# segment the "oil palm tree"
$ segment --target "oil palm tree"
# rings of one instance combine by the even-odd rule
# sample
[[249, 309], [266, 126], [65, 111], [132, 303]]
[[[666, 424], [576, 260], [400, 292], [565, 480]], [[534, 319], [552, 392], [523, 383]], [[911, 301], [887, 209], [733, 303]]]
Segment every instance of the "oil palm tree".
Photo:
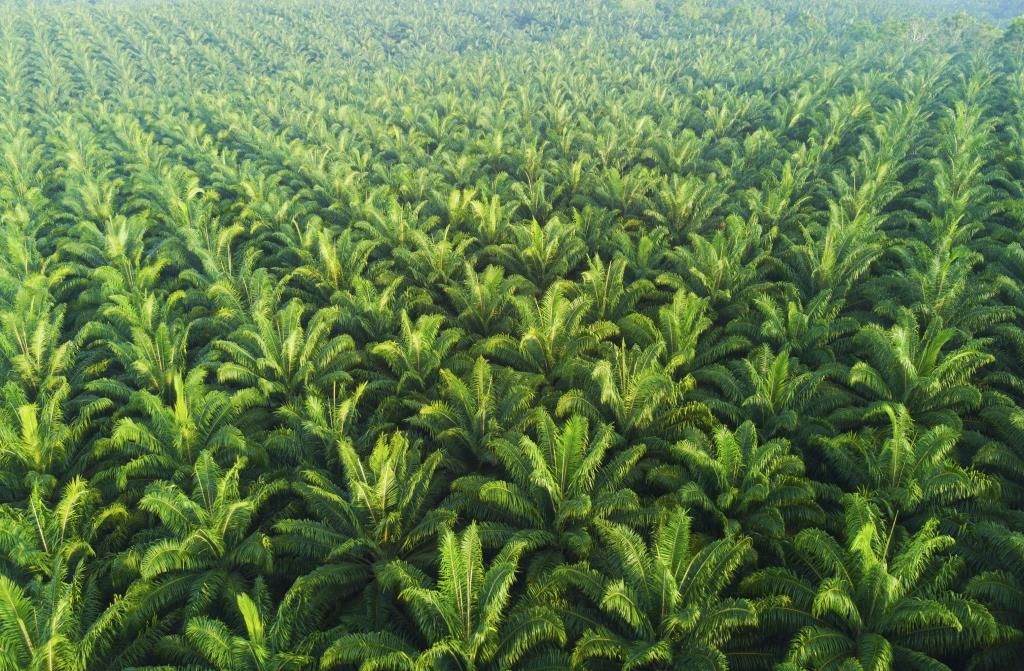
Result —
[[466, 333], [482, 339], [511, 331], [512, 299], [516, 292], [518, 283], [512, 278], [507, 278], [502, 267], [489, 264], [480, 274], [467, 262], [465, 269], [464, 279], [460, 285], [445, 287], [448, 297], [457, 313], [455, 324]]
[[755, 425], [748, 420], [734, 430], [719, 426], [710, 436], [700, 433], [673, 446], [670, 451], [672, 461], [655, 465], [646, 474], [651, 483], [668, 491], [664, 499], [696, 511], [711, 523], [702, 529], [715, 535], [734, 536], [738, 534], [751, 538], [754, 548], [781, 556], [788, 530], [824, 521], [824, 514], [816, 500], [815, 485], [806, 477], [803, 461], [783, 438], [759, 442]]
[[557, 280], [570, 274], [585, 255], [585, 249], [573, 226], [562, 221], [559, 217], [555, 216], [542, 225], [536, 221], [510, 228], [511, 241], [497, 248], [498, 257], [504, 267], [527, 281], [535, 295], [546, 293]]
[[870, 410], [886, 404], [902, 403], [915, 421], [930, 425], [944, 423], [956, 427], [961, 425], [960, 413], [976, 408], [981, 401], [981, 393], [972, 380], [974, 373], [992, 361], [992, 356], [984, 351], [984, 342], [966, 342], [956, 345], [957, 331], [943, 326], [941, 319], [932, 319], [922, 331], [912, 313], [903, 310], [897, 323], [888, 330], [876, 325], [866, 325], [858, 336], [862, 343], [865, 358], [850, 367], [849, 383], [863, 394]]
[[556, 566], [560, 561], [585, 559], [594, 547], [598, 521], [615, 520], [640, 512], [640, 501], [635, 492], [625, 486], [645, 450], [640, 444], [611, 454], [615, 439], [608, 425], [599, 425], [592, 431], [585, 417], [575, 415], [560, 424], [539, 408], [532, 421], [537, 440], [524, 435], [516, 442], [501, 439], [493, 445], [504, 478], [476, 474], [461, 477], [452, 483], [453, 503], [459, 510], [477, 520], [484, 544], [500, 547], [514, 540], [525, 542], [529, 550], [538, 552], [533, 558], [531, 572], [535, 574], [538, 566]]
[[117, 603], [105, 609], [100, 609], [98, 591], [87, 589], [83, 584], [86, 571], [82, 564], [72, 570], [57, 561], [54, 574], [47, 579], [38, 578], [23, 586], [6, 576], [0, 576], [0, 669], [7, 671], [84, 671], [107, 663], [115, 657], [109, 653], [117, 641], [118, 627], [124, 621], [128, 603]]
[[[215, 341], [212, 345], [224, 360], [217, 366], [218, 382], [234, 387], [236, 403], [262, 414], [271, 407], [278, 405], [300, 407], [305, 394], [311, 392], [326, 396], [338, 385], [347, 385], [353, 382], [350, 370], [360, 358], [352, 337], [334, 332], [341, 311], [336, 307], [321, 308], [305, 320], [306, 307], [296, 298], [274, 313], [275, 305], [271, 302], [258, 302], [251, 315], [251, 321], [244, 324], [227, 338]], [[249, 420], [258, 424], [269, 420], [252, 417], [250, 412]]]
[[37, 486], [22, 509], [4, 508], [0, 515], [0, 669], [80, 671], [109, 663], [119, 652], [134, 647], [121, 628], [130, 616], [134, 603], [129, 598], [105, 603], [102, 582], [109, 566], [109, 559], [103, 560], [124, 536], [119, 526], [128, 519], [128, 511], [121, 505], [102, 507], [97, 493], [81, 478], [74, 478], [63, 488], [54, 503], [48, 504], [43, 490]]
[[995, 639], [978, 652], [972, 662], [971, 668], [996, 668], [1002, 664], [1011, 664], [1024, 650], [1024, 585], [1020, 577], [1024, 568], [1024, 534], [1018, 531], [1012, 531], [1002, 524], [986, 521], [976, 525], [967, 536], [968, 553], [972, 562], [986, 569], [970, 578], [965, 589], [967, 595], [985, 604], [997, 620], [998, 628]]
[[[291, 612], [280, 607], [276, 612], [270, 610], [270, 596], [265, 586], [258, 580], [251, 595], [243, 592], [236, 595], [236, 618], [241, 620], [241, 627], [236, 628], [221, 620], [203, 616], [192, 617], [185, 626], [183, 635], [167, 637], [155, 646], [154, 654], [159, 658], [168, 659], [188, 668], [206, 671], [303, 671], [314, 668], [314, 659], [307, 653], [302, 652], [306, 645], [301, 642], [292, 645], [289, 641]], [[136, 666], [134, 671], [155, 671], [168, 666]]]
[[596, 612], [581, 611], [578, 616], [587, 625], [577, 641], [572, 654], [572, 668], [651, 669], [655, 668], [723, 670], [730, 668], [725, 648], [734, 634], [758, 623], [758, 611], [754, 602], [744, 598], [734, 598], [723, 595], [735, 579], [749, 548], [749, 540], [738, 536], [714, 541], [703, 547], [695, 547], [690, 532], [690, 517], [680, 508], [667, 508], [659, 514], [657, 524], [649, 541], [628, 527], [603, 521], [597, 525], [608, 552], [599, 569], [586, 563], [566, 566], [555, 573], [559, 580], [580, 590], [596, 607]]
[[489, 563], [485, 563], [477, 526], [471, 525], [460, 534], [448, 530], [441, 538], [438, 550], [440, 563], [437, 581], [397, 562], [388, 567], [389, 578], [400, 588], [399, 598], [408, 608], [424, 645], [419, 647], [390, 632], [350, 633], [339, 636], [321, 657], [321, 669], [330, 669], [345, 663], [359, 663], [370, 668], [402, 670], [424, 668], [477, 670], [509, 668], [519, 663], [528, 665], [531, 656], [545, 646], [565, 644], [565, 632], [557, 615], [544, 605], [511, 605], [512, 591], [523, 546], [519, 543], [508, 544]]
[[540, 300], [519, 295], [514, 299], [518, 320], [518, 336], [499, 335], [482, 342], [481, 349], [484, 354], [492, 354], [498, 359], [519, 370], [542, 376], [549, 384], [556, 385], [569, 383], [581, 377], [587, 366], [587, 357], [594, 355], [602, 340], [616, 332], [616, 326], [605, 322], [586, 323], [586, 316], [590, 309], [590, 300], [586, 295], [569, 299], [567, 282], [558, 282], [551, 285]]
[[582, 290], [590, 299], [590, 320], [595, 321], [607, 321], [621, 326], [621, 322], [635, 312], [636, 305], [654, 290], [653, 283], [645, 279], [640, 279], [630, 282], [626, 280], [627, 262], [622, 256], [613, 258], [606, 266], [599, 256], [593, 256], [588, 263], [588, 269], [581, 274]]
[[41, 276], [19, 286], [8, 308], [0, 310], [0, 350], [4, 355], [4, 361], [8, 379], [18, 380], [33, 400], [36, 395], [55, 391], [66, 382], [66, 377], [75, 361], [78, 347], [74, 341], [63, 337], [63, 328], [66, 310], [63, 305], [55, 304]]
[[495, 462], [492, 446], [493, 441], [513, 436], [523, 428], [528, 418], [528, 411], [535, 394], [530, 378], [510, 369], [492, 365], [484, 357], [478, 357], [464, 379], [446, 368], [440, 371], [441, 386], [437, 393], [438, 399], [421, 407], [413, 421], [415, 425], [422, 427], [445, 449], [449, 470], [457, 473], [472, 470]]
[[392, 372], [393, 378], [389, 385], [389, 391], [397, 396], [408, 396], [413, 398], [412, 403], [417, 399], [424, 398], [423, 394], [435, 384], [448, 355], [460, 339], [462, 332], [455, 328], [442, 328], [446, 318], [440, 314], [421, 315], [414, 322], [406, 311], [401, 312], [401, 330], [399, 338], [374, 344], [369, 349], [370, 353], [381, 358]]
[[761, 346], [754, 349], [746, 358], [708, 367], [698, 372], [695, 377], [701, 382], [715, 389], [716, 393], [695, 395], [727, 422], [753, 421], [765, 438], [789, 437], [808, 432], [814, 427], [809, 420], [822, 418], [826, 411], [836, 406], [844, 407], [846, 400], [840, 388], [829, 384], [828, 378], [842, 370], [838, 365], [815, 370], [807, 369], [785, 349], [775, 354], [768, 346]]
[[994, 483], [981, 472], [960, 465], [953, 455], [961, 432], [945, 424], [924, 428], [916, 426], [906, 407], [885, 405], [884, 409], [890, 424], [887, 430], [867, 428], [855, 434], [821, 437], [820, 442], [833, 473], [842, 479], [846, 491], [858, 491], [885, 511], [888, 517], [899, 515], [903, 524], [920, 523], [932, 517], [947, 517], [959, 505], [993, 491]]
[[608, 421], [627, 442], [646, 442], [659, 446], [679, 439], [684, 426], [703, 423], [710, 420], [710, 414], [705, 405], [695, 401], [686, 402], [685, 395], [694, 388], [694, 379], [688, 376], [680, 382], [675, 381], [663, 363], [663, 344], [659, 342], [643, 349], [635, 346], [627, 349], [624, 343], [611, 351], [611, 356], [598, 361], [592, 368], [590, 385], [583, 389], [570, 390], [559, 399], [557, 410], [563, 416], [571, 412], [577, 412], [593, 418]]
[[769, 286], [763, 278], [764, 267], [772, 262], [765, 248], [765, 237], [761, 227], [755, 220], [747, 221], [732, 215], [709, 239], [700, 233], [689, 233], [689, 245], [672, 249], [672, 261], [686, 286], [699, 296], [708, 298], [712, 307], [729, 315], [739, 314], [745, 307], [747, 302], [766, 290]]
[[297, 611], [316, 612], [330, 608], [339, 601], [361, 591], [366, 595], [366, 602], [372, 604], [384, 590], [381, 576], [389, 562], [399, 559], [424, 571], [430, 565], [437, 537], [455, 521], [455, 511], [439, 505], [442, 494], [438, 469], [444, 455], [439, 451], [423, 457], [421, 447], [399, 433], [380, 437], [368, 456], [362, 457], [348, 441], [339, 441], [338, 452], [343, 471], [343, 485], [336, 484], [331, 474], [307, 469], [291, 487], [303, 502], [307, 516], [286, 518], [275, 523], [273, 544], [279, 556], [296, 567], [313, 567], [298, 577], [287, 601]]
[[159, 480], [186, 487], [192, 478], [194, 464], [202, 453], [207, 452], [222, 459], [228, 459], [245, 454], [256, 457], [258, 450], [246, 448], [249, 444], [236, 424], [242, 411], [227, 393], [211, 389], [205, 384], [206, 370], [196, 367], [185, 380], [179, 374], [173, 379], [174, 403], [166, 406], [162, 398], [143, 389], [133, 393], [109, 436], [96, 441], [93, 454], [96, 484], [109, 480], [123, 496], [132, 499], [141, 495], [144, 483]]
[[14, 501], [25, 498], [36, 486], [51, 488], [70, 473], [81, 472], [85, 455], [78, 449], [93, 420], [93, 414], [111, 406], [102, 400], [80, 407], [71, 421], [67, 420], [66, 409], [72, 389], [66, 382], [50, 392], [39, 395], [35, 402], [30, 402], [24, 389], [17, 384], [9, 383], [0, 390], [3, 403], [0, 407], [0, 476], [0, 487], [5, 501]]
[[996, 629], [993, 617], [980, 603], [953, 590], [953, 582], [962, 568], [962, 560], [949, 552], [956, 540], [939, 532], [937, 520], [931, 519], [902, 541], [894, 537], [892, 527], [876, 516], [867, 501], [853, 494], [847, 498], [844, 535], [841, 541], [819, 529], [802, 530], [793, 538], [793, 568], [773, 567], [759, 571], [743, 581], [745, 592], [757, 596], [781, 595], [783, 599], [766, 607], [762, 616], [766, 626], [794, 632], [787, 659], [797, 666], [826, 670], [848, 668], [881, 669], [950, 669], [943, 661], [953, 658], [962, 650], [992, 639]]
[[153, 531], [145, 534], [123, 560], [127, 566], [137, 571], [141, 581], [134, 583], [128, 595], [137, 599], [139, 612], [148, 614], [165, 613], [172, 607], [179, 608], [174, 616], [187, 618], [215, 605], [230, 609], [237, 595], [250, 588], [252, 576], [268, 573], [273, 567], [273, 553], [269, 536], [256, 525], [256, 516], [267, 499], [283, 487], [284, 483], [257, 483], [249, 496], [243, 495], [240, 480], [246, 461], [242, 456], [227, 470], [220, 467], [210, 452], [202, 452], [196, 459], [193, 471], [193, 488], [190, 495], [171, 482], [159, 481], [150, 485], [138, 504], [140, 510], [155, 517], [160, 523]]

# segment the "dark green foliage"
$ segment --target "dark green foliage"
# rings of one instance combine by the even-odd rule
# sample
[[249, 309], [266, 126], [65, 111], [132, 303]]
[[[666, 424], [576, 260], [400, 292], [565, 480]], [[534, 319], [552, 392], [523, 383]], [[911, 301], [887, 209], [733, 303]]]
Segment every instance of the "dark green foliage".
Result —
[[565, 671], [796, 671], [999, 670], [1019, 667], [1024, 654], [1024, 22], [1014, 1], [757, 0], [147, 1], [0, 1], [0, 671]]

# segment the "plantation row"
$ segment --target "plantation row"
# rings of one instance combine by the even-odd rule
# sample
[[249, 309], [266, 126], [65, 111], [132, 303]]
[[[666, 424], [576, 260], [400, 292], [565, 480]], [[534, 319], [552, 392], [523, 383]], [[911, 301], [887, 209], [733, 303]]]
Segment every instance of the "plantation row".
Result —
[[[1024, 26], [839, 0], [686, 2], [336, 0], [72, 2], [0, 5], [0, 671], [201, 670], [229, 671], [561, 669], [859, 671], [1015, 668], [1024, 647]], [[978, 2], [978, 13], [1005, 20], [1005, 7]]]

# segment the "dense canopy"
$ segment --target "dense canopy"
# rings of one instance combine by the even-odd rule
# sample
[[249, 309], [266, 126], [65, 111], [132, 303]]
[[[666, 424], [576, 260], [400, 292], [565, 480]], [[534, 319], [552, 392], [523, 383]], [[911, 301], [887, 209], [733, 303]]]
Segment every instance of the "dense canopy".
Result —
[[978, 0], [956, 15], [943, 5], [834, 0], [171, 0], [2, 2], [0, 10], [0, 671], [446, 671], [579, 670], [980, 671], [1016, 668], [1024, 656], [1024, 24], [1018, 3]]

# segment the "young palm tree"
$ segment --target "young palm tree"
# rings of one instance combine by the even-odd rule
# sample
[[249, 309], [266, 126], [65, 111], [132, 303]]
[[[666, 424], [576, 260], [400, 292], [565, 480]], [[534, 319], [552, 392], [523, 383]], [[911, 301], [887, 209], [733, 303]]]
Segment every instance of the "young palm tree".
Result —
[[227, 393], [209, 389], [205, 383], [206, 371], [196, 367], [185, 380], [179, 375], [173, 380], [174, 400], [172, 405], [165, 405], [163, 399], [145, 390], [134, 392], [109, 437], [96, 440], [93, 457], [97, 461], [94, 479], [96, 485], [108, 481], [115, 485], [122, 498], [137, 499], [148, 482], [159, 480], [170, 482], [180, 487], [188, 484], [193, 474], [193, 467], [200, 454], [207, 452], [223, 460], [243, 455], [258, 456], [255, 450], [247, 448], [247, 442], [236, 424], [242, 411]]
[[716, 231], [710, 240], [699, 233], [689, 233], [689, 245], [672, 249], [672, 260], [686, 286], [699, 296], [707, 298], [714, 309], [728, 315], [740, 314], [746, 307], [749, 300], [766, 290], [769, 285], [762, 279], [763, 273], [762, 267], [770, 263], [771, 259], [764, 247], [765, 241], [761, 226], [755, 220], [747, 221], [731, 215], [720, 230]]
[[885, 247], [882, 237], [878, 230], [882, 218], [871, 213], [865, 213], [852, 217], [836, 202], [830, 201], [828, 207], [829, 218], [824, 230], [816, 234], [805, 228], [803, 232], [804, 243], [792, 249], [794, 272], [802, 299], [807, 302], [822, 301], [826, 308], [844, 304], [855, 283], [869, 271], [873, 263], [883, 254]]
[[493, 365], [479, 356], [464, 380], [447, 369], [440, 370], [441, 387], [437, 392], [438, 399], [420, 408], [419, 415], [412, 421], [418, 426], [424, 427], [445, 450], [448, 461], [448, 469], [456, 473], [469, 471], [496, 462], [492, 445], [495, 440], [513, 437], [525, 428], [534, 394], [529, 377], [507, 368]]
[[572, 656], [572, 668], [683, 669], [724, 671], [730, 667], [725, 649], [734, 633], [758, 624], [756, 604], [748, 599], [727, 597], [723, 594], [734, 580], [749, 548], [749, 540], [741, 537], [723, 538], [700, 548], [694, 546], [690, 531], [690, 519], [681, 508], [663, 509], [649, 543], [635, 531], [619, 524], [599, 522], [597, 527], [608, 550], [599, 570], [586, 563], [566, 566], [555, 571], [557, 579], [578, 589], [597, 606], [596, 612], [582, 611], [570, 616], [587, 625], [576, 643]]
[[919, 525], [932, 516], [947, 520], [957, 505], [994, 490], [994, 483], [978, 471], [962, 466], [953, 458], [960, 432], [953, 427], [942, 424], [926, 429], [917, 428], [906, 407], [885, 405], [883, 409], [888, 416], [891, 427], [884, 431], [868, 428], [858, 433], [820, 438], [827, 461], [847, 491], [858, 491], [892, 518], [898, 515], [902, 524]]
[[534, 577], [542, 567], [552, 567], [562, 561], [585, 559], [594, 548], [597, 522], [617, 519], [639, 512], [640, 503], [636, 493], [624, 486], [644, 451], [643, 446], [633, 446], [610, 455], [615, 439], [607, 425], [599, 425], [592, 433], [586, 418], [575, 414], [560, 425], [545, 412], [538, 409], [532, 422], [538, 441], [524, 435], [516, 442], [500, 440], [493, 445], [505, 478], [474, 474], [462, 477], [452, 482], [453, 503], [461, 511], [477, 520], [483, 540], [487, 545], [499, 547], [513, 541], [525, 542], [530, 551], [537, 551], [529, 573]]
[[623, 320], [633, 314], [638, 303], [653, 292], [655, 286], [648, 280], [644, 279], [628, 282], [626, 278], [627, 264], [625, 259], [620, 256], [613, 258], [606, 266], [599, 256], [593, 256], [588, 263], [588, 269], [581, 274], [582, 290], [590, 299], [590, 313], [589, 318], [593, 321], [605, 321], [617, 324], [621, 328]]
[[799, 301], [787, 301], [783, 306], [767, 295], [755, 300], [755, 307], [765, 319], [755, 337], [765, 339], [770, 346], [779, 349], [786, 349], [797, 358], [814, 368], [828, 366], [836, 361], [836, 352], [845, 348], [845, 343], [858, 327], [857, 319], [843, 313], [843, 304], [826, 300], [825, 294], [819, 294], [804, 307]]
[[0, 671], [84, 671], [108, 664], [115, 656], [109, 653], [117, 642], [118, 628], [125, 615], [127, 603], [115, 604], [105, 610], [99, 610], [98, 591], [84, 588], [85, 567], [81, 565], [71, 571], [59, 561], [55, 566], [56, 572], [47, 579], [38, 578], [22, 586], [6, 576], [0, 574]]
[[[292, 613], [282, 607], [275, 612], [270, 611], [270, 596], [263, 584], [257, 581], [252, 596], [240, 592], [236, 597], [237, 613], [242, 621], [240, 631], [221, 620], [205, 617], [194, 617], [187, 622], [183, 635], [165, 638], [155, 646], [154, 654], [159, 658], [168, 659], [188, 668], [205, 671], [305, 671], [315, 668], [313, 657], [301, 651], [306, 647], [302, 642], [291, 646], [288, 639], [290, 632], [289, 620], [293, 618]], [[138, 666], [133, 671], [158, 671], [169, 666]]]
[[647, 476], [651, 483], [670, 492], [663, 499], [699, 511], [709, 520], [714, 535], [750, 537], [756, 549], [783, 556], [782, 546], [790, 529], [823, 522], [823, 513], [816, 499], [815, 487], [805, 475], [803, 460], [792, 452], [789, 443], [781, 438], [759, 443], [755, 425], [748, 420], [732, 431], [725, 427], [718, 427], [710, 437], [698, 434], [673, 446], [670, 451], [673, 461], [657, 465], [649, 470]]
[[297, 248], [296, 252], [302, 255], [302, 261], [288, 276], [289, 283], [299, 286], [304, 297], [312, 302], [324, 304], [334, 303], [352, 284], [356, 279], [364, 276], [371, 263], [370, 258], [379, 243], [373, 240], [357, 238], [353, 229], [346, 229], [336, 235], [329, 229], [320, 229], [316, 237], [314, 249]]
[[1021, 577], [1024, 573], [1024, 532], [1012, 531], [1003, 525], [991, 522], [982, 522], [974, 527], [967, 537], [968, 554], [972, 562], [986, 569], [971, 578], [966, 586], [966, 593], [986, 605], [997, 620], [999, 627], [995, 639], [978, 652], [972, 660], [972, 669], [997, 668], [1002, 665], [1012, 666], [1024, 651], [1024, 581]]
[[850, 370], [849, 383], [866, 397], [869, 411], [887, 404], [903, 403], [914, 420], [930, 426], [944, 423], [956, 427], [961, 425], [960, 414], [977, 407], [981, 400], [981, 393], [971, 379], [977, 370], [994, 360], [983, 349], [984, 343], [967, 342], [947, 351], [946, 345], [956, 342], [957, 331], [944, 327], [940, 318], [929, 322], [922, 333], [912, 313], [903, 310], [896, 325], [887, 330], [875, 325], [864, 326], [859, 336], [863, 344], [866, 360], [858, 361]]
[[146, 533], [124, 559], [127, 565], [138, 571], [141, 581], [134, 584], [129, 596], [139, 599], [139, 612], [150, 614], [167, 613], [171, 607], [178, 608], [173, 614], [177, 617], [197, 615], [215, 604], [228, 609], [238, 594], [248, 590], [252, 576], [268, 573], [274, 564], [270, 537], [255, 525], [257, 513], [270, 496], [284, 487], [283, 483], [255, 484], [249, 497], [242, 494], [239, 478], [247, 460], [240, 458], [227, 470], [222, 469], [208, 451], [197, 456], [193, 471], [194, 488], [189, 495], [175, 484], [159, 481], [149, 486], [138, 505], [139, 509], [154, 516], [160, 523], [152, 532]]
[[330, 473], [306, 470], [292, 488], [303, 502], [308, 517], [279, 520], [274, 526], [273, 544], [280, 558], [297, 568], [313, 567], [298, 577], [290, 594], [285, 600], [296, 610], [317, 613], [335, 607], [338, 601], [363, 591], [367, 605], [372, 607], [382, 591], [381, 576], [390, 561], [401, 560], [424, 571], [430, 566], [437, 536], [454, 522], [454, 511], [439, 506], [438, 469], [444, 455], [437, 451], [424, 458], [419, 445], [410, 443], [403, 434], [380, 437], [368, 457], [361, 457], [349, 442], [338, 443], [339, 458], [344, 472], [343, 485], [336, 484]]
[[809, 371], [785, 349], [775, 354], [765, 345], [755, 349], [745, 358], [706, 368], [695, 375], [699, 381], [714, 387], [717, 394], [702, 394], [697, 396], [726, 421], [739, 423], [748, 420], [754, 422], [765, 438], [788, 437], [810, 433], [814, 426], [809, 420], [821, 418], [825, 411], [843, 403], [845, 399], [841, 392], [828, 383], [829, 374], [839, 370], [833, 367]]
[[413, 397], [403, 399], [404, 404], [411, 405], [436, 383], [438, 375], [449, 354], [461, 337], [461, 330], [453, 328], [441, 329], [446, 317], [440, 314], [422, 315], [413, 322], [406, 311], [401, 312], [401, 334], [399, 338], [375, 344], [369, 348], [370, 353], [381, 358], [392, 372], [394, 378], [389, 385], [389, 391], [397, 397]]
[[516, 542], [505, 546], [488, 565], [484, 561], [480, 537], [476, 525], [471, 525], [458, 535], [449, 530], [442, 536], [438, 550], [440, 559], [439, 576], [437, 582], [399, 561], [388, 566], [389, 579], [400, 588], [400, 599], [408, 608], [425, 645], [419, 647], [389, 632], [353, 633], [340, 635], [321, 657], [321, 669], [330, 669], [345, 663], [360, 663], [363, 667], [403, 671], [421, 668], [456, 669], [475, 671], [506, 669], [518, 664], [529, 667], [531, 656], [546, 646], [565, 644], [565, 632], [557, 615], [544, 605], [509, 604], [523, 545]]
[[567, 283], [558, 282], [551, 285], [540, 300], [519, 296], [514, 299], [518, 318], [518, 338], [504, 335], [495, 336], [481, 343], [483, 354], [490, 353], [518, 370], [541, 375], [551, 385], [563, 385], [581, 377], [587, 367], [587, 358], [594, 354], [602, 340], [616, 332], [615, 326], [605, 322], [586, 323], [586, 316], [590, 308], [590, 299], [583, 295], [572, 299], [567, 296]]
[[410, 251], [403, 248], [393, 250], [397, 268], [410, 287], [422, 296], [424, 301], [437, 305], [445, 305], [447, 294], [443, 289], [456, 283], [465, 267], [466, 250], [474, 241], [466, 236], [455, 232], [450, 240], [451, 229], [447, 228], [440, 234], [431, 236], [419, 230], [411, 234], [411, 243], [414, 249]]
[[4, 300], [4, 309], [0, 311], [0, 350], [3, 354], [4, 364], [3, 369], [8, 379], [18, 381], [34, 399], [38, 395], [57, 392], [67, 381], [67, 375], [76, 358], [77, 347], [74, 341], [63, 339], [65, 312], [64, 306], [54, 304], [47, 287], [41, 276], [18, 287], [9, 307]]
[[511, 331], [512, 300], [519, 284], [514, 278], [507, 278], [502, 267], [489, 264], [480, 274], [467, 262], [462, 284], [444, 287], [449, 299], [457, 312], [455, 324], [466, 333], [479, 338], [486, 338]]
[[663, 344], [662, 358], [667, 372], [676, 378], [690, 374], [693, 369], [744, 348], [749, 344], [744, 338], [728, 337], [713, 341], [709, 332], [713, 322], [708, 314], [708, 301], [680, 288], [673, 296], [671, 302], [659, 307], [655, 319], [641, 312], [634, 312], [623, 319], [620, 325], [627, 342], [644, 347]]
[[574, 389], [566, 393], [559, 399], [557, 410], [560, 415], [577, 412], [592, 418], [608, 420], [627, 442], [648, 442], [658, 447], [678, 439], [684, 426], [709, 422], [710, 414], [703, 404], [696, 402], [684, 402], [684, 395], [693, 389], [694, 379], [689, 377], [677, 383], [662, 363], [664, 346], [660, 342], [643, 349], [636, 347], [627, 349], [624, 343], [614, 349], [611, 356], [596, 363], [591, 372], [592, 384], [585, 390]]
[[[238, 421], [245, 424], [257, 443], [264, 440], [268, 452], [285, 461], [294, 463], [315, 462], [317, 457], [303, 440], [301, 420], [308, 397], [327, 398], [353, 383], [352, 369], [363, 357], [350, 336], [335, 333], [341, 310], [335, 306], [319, 309], [306, 321], [306, 307], [296, 298], [275, 313], [276, 297], [272, 294], [256, 303], [248, 320], [226, 338], [212, 342], [218, 358], [228, 359], [216, 365], [218, 382], [233, 387], [232, 405], [244, 410]], [[282, 418], [292, 426], [282, 426]]]
[[[120, 379], [114, 378], [110, 382], [94, 384], [96, 391], [122, 401], [132, 388], [141, 388], [167, 400], [173, 392], [174, 378], [184, 374], [189, 365], [188, 354], [188, 343], [191, 326], [177, 316], [187, 296], [183, 290], [169, 295], [159, 295], [154, 292], [144, 290], [127, 293], [117, 293], [108, 297], [107, 304], [102, 311], [104, 322], [94, 322], [86, 326], [83, 337], [110, 352], [113, 359], [127, 373]], [[162, 267], [147, 268], [152, 274], [149, 281], [155, 281]]]
[[92, 419], [92, 413], [108, 407], [106, 403], [98, 402], [91, 406], [82, 407], [69, 425], [64, 414], [72, 388], [65, 383], [52, 392], [40, 395], [34, 403], [30, 403], [24, 389], [8, 382], [0, 392], [3, 403], [0, 408], [0, 494], [5, 502], [24, 499], [37, 485], [50, 489], [62, 478], [81, 469], [82, 454], [77, 448]]
[[994, 619], [981, 604], [951, 589], [963, 562], [949, 551], [955, 539], [939, 533], [937, 520], [929, 520], [915, 533], [898, 542], [892, 529], [873, 513], [867, 500], [853, 494], [847, 498], [843, 544], [819, 528], [801, 531], [793, 538], [793, 568], [773, 567], [761, 570], [744, 580], [744, 591], [755, 596], [782, 596], [782, 600], [766, 607], [762, 617], [768, 627], [794, 632], [787, 660], [801, 668], [836, 669], [949, 669], [943, 662], [976, 645], [993, 639], [996, 629]]
[[299, 300], [291, 300], [282, 308], [269, 304], [256, 306], [251, 316], [252, 322], [241, 328], [226, 339], [215, 341], [214, 346], [227, 360], [217, 366], [218, 381], [237, 386], [244, 399], [260, 400], [265, 403], [295, 403], [307, 389], [312, 388], [323, 394], [329, 392], [336, 383], [347, 384], [353, 381], [349, 371], [359, 357], [353, 352], [354, 342], [349, 336], [333, 334], [340, 313], [336, 307], [321, 308], [305, 321], [306, 308]]
[[94, 557], [107, 557], [111, 549], [123, 535], [117, 527], [129, 517], [123, 506], [100, 507], [97, 494], [82, 478], [75, 478], [69, 482], [54, 505], [47, 504], [39, 487], [33, 491], [23, 511], [5, 507], [0, 513], [0, 669], [82, 671], [108, 663], [132, 644], [123, 637], [122, 625], [130, 615], [133, 602], [127, 599], [104, 603], [103, 580], [110, 560], [97, 561]]

